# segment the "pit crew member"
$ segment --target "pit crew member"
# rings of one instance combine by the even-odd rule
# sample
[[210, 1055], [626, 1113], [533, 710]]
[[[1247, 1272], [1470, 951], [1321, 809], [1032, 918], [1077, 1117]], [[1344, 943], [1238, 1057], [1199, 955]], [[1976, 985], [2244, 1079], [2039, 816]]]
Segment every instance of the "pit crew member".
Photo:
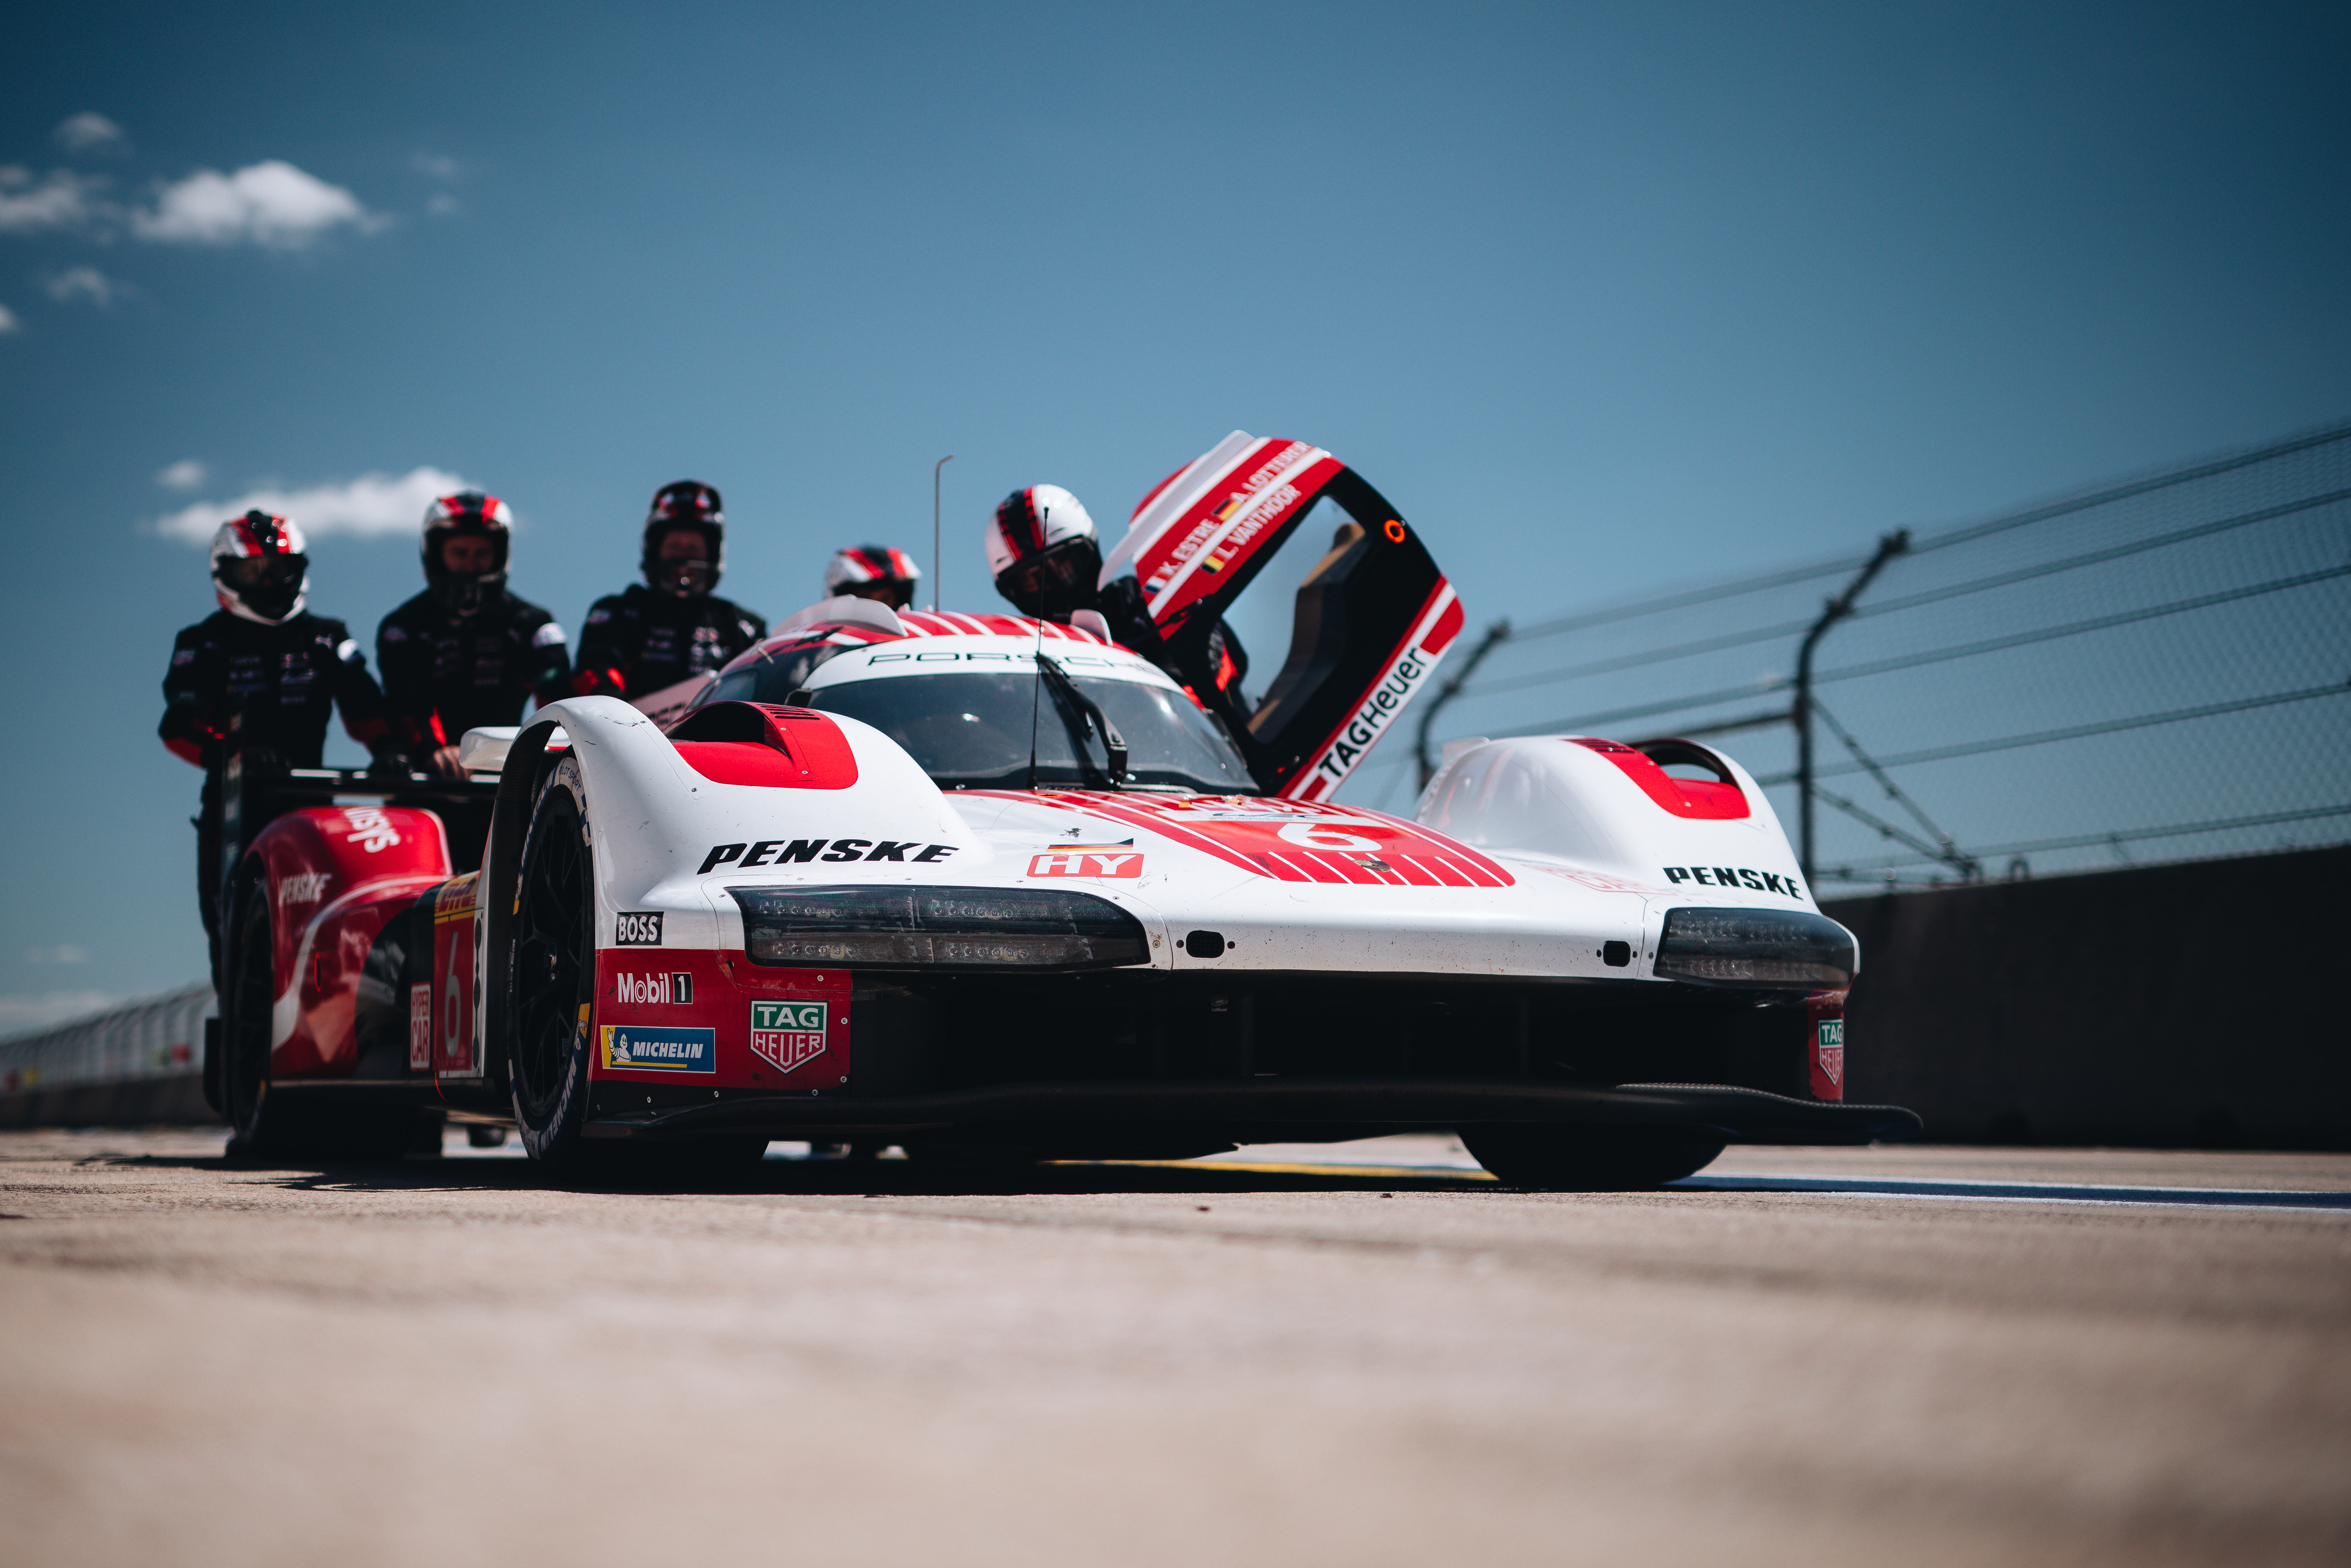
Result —
[[1029, 616], [1067, 623], [1077, 611], [1090, 610], [1103, 615], [1114, 640], [1152, 660], [1199, 698], [1210, 698], [1234, 719], [1247, 717], [1239, 685], [1248, 669], [1247, 654], [1237, 634], [1221, 621], [1211, 630], [1196, 668], [1165, 643], [1137, 595], [1102, 592], [1098, 586], [1102, 565], [1098, 529], [1073, 493], [1055, 485], [1039, 485], [1015, 491], [999, 505], [985, 536], [988, 565], [999, 593]]
[[[507, 591], [513, 513], [502, 499], [470, 490], [438, 498], [427, 507], [423, 523], [422, 557], [427, 590], [394, 609], [379, 625], [378, 662], [395, 736], [418, 765], [446, 779], [462, 779], [457, 744], [470, 727], [517, 725], [529, 697], [544, 706], [569, 695], [569, 664], [563, 629], [549, 612]], [[443, 813], [455, 871], [477, 870], [493, 809], [488, 801], [419, 801]]]
[[646, 581], [591, 605], [580, 637], [573, 693], [637, 698], [705, 672], [714, 672], [766, 636], [765, 619], [712, 593], [723, 570], [724, 517], [719, 492], [708, 485], [684, 479], [657, 491], [644, 524], [641, 564]]
[[470, 491], [437, 498], [423, 517], [422, 549], [427, 589], [393, 610], [380, 624], [377, 642], [383, 687], [394, 730], [408, 754], [430, 771], [458, 779], [457, 742], [470, 727], [517, 725], [529, 697], [545, 706], [571, 695], [565, 632], [549, 612], [508, 591], [512, 512], [501, 498]]
[[[206, 771], [198, 829], [198, 888], [202, 917], [218, 968], [222, 768], [233, 750], [248, 775], [320, 766], [329, 706], [340, 707], [346, 729], [373, 758], [372, 772], [402, 774], [407, 763], [388, 723], [384, 698], [343, 622], [306, 612], [308, 563], [304, 538], [292, 519], [255, 509], [220, 526], [212, 542], [209, 562], [220, 610], [178, 634], [162, 687], [167, 706], [158, 732], [169, 750]], [[255, 816], [241, 824], [248, 841], [267, 821]]]
[[895, 610], [911, 606], [921, 572], [909, 553], [893, 548], [870, 544], [841, 549], [831, 559], [823, 577], [826, 597], [849, 595], [875, 601]]

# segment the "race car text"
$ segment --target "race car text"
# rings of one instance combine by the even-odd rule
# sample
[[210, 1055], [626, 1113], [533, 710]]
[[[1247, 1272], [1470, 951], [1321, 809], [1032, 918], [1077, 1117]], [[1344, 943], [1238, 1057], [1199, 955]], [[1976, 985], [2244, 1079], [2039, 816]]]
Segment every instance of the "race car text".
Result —
[[705, 873], [732, 862], [745, 869], [787, 862], [875, 861], [935, 862], [955, 852], [956, 846], [912, 841], [848, 839], [777, 840], [716, 845], [710, 848], [697, 873]]

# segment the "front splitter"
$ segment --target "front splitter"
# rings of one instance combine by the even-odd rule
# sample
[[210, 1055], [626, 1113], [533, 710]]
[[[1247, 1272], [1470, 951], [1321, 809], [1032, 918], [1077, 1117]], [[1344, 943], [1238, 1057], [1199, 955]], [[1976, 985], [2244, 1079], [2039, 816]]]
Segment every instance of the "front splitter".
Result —
[[1574, 1085], [1476, 1080], [1350, 1080], [1346, 1081], [1043, 1082], [893, 1096], [758, 1096], [597, 1118], [581, 1128], [584, 1136], [600, 1139], [652, 1139], [763, 1133], [772, 1139], [836, 1139], [846, 1134], [893, 1134], [1001, 1124], [1177, 1123], [1219, 1126], [1332, 1124], [1334, 1138], [1364, 1135], [1362, 1129], [1438, 1128], [1492, 1123], [1567, 1123], [1711, 1127], [1735, 1141], [1853, 1144], [1917, 1136], [1923, 1126], [1916, 1113], [1901, 1107], [1811, 1102], [1735, 1086], [1699, 1084]]

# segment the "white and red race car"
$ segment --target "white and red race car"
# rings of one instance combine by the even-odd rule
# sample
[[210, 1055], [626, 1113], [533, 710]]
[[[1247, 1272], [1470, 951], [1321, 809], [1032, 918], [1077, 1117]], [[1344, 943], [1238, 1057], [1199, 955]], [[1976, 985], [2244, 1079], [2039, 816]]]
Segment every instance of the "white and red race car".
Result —
[[[497, 776], [495, 820], [479, 876], [449, 877], [438, 818], [396, 803], [298, 810], [258, 834], [233, 876], [215, 1089], [247, 1147], [391, 1145], [427, 1103], [516, 1125], [533, 1157], [572, 1162], [634, 1145], [749, 1158], [775, 1139], [902, 1145], [918, 1157], [1188, 1157], [1247, 1142], [1344, 1139], [1404, 1129], [1452, 1128], [1506, 1181], [1566, 1188], [1650, 1184], [1688, 1175], [1734, 1140], [1863, 1141], [1917, 1130], [1909, 1112], [1844, 1103], [1843, 1003], [1858, 962], [1852, 935], [1819, 914], [1764, 796], [1739, 765], [1703, 746], [1549, 737], [1457, 745], [1410, 820], [1327, 799], [1439, 661], [1462, 619], [1451, 591], [1393, 507], [1319, 448], [1236, 436], [1152, 492], [1104, 570], [1161, 635], [1153, 658], [1111, 641], [1094, 617], [1070, 627], [994, 614], [894, 613], [855, 600], [815, 606], [694, 694], [669, 724], [610, 697], [557, 703], [516, 732], [475, 732], [467, 761]], [[1326, 506], [1342, 520], [1298, 591], [1290, 653], [1260, 703], [1197, 701], [1186, 660], [1299, 525]]]

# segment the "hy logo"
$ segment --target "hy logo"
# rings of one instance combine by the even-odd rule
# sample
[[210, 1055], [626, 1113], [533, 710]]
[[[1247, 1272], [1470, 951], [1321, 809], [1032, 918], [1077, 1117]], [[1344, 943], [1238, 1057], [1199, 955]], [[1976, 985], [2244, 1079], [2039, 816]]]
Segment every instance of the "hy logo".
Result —
[[1143, 873], [1144, 857], [1141, 852], [1123, 849], [1106, 850], [1061, 850], [1032, 855], [1028, 873], [1032, 877], [1074, 877], [1139, 878]]
[[827, 1051], [829, 1006], [828, 1002], [755, 1000], [750, 1003], [750, 1045], [755, 1053], [784, 1073], [793, 1072]]

